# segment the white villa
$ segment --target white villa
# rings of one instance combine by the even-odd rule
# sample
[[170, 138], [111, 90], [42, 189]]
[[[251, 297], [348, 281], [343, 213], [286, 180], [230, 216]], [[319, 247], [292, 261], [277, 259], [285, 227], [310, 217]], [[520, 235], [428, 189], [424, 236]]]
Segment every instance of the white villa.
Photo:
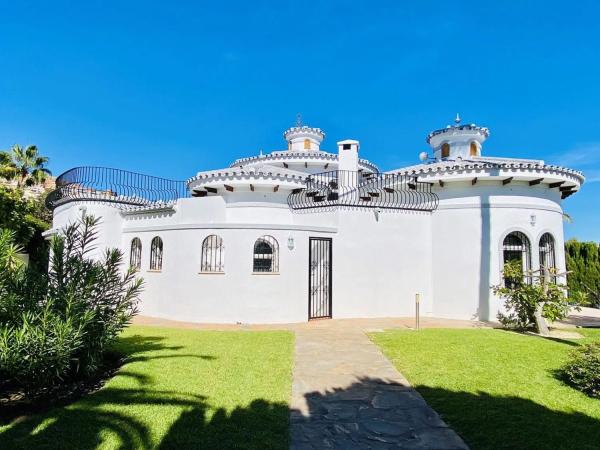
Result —
[[146, 282], [140, 311], [145, 315], [192, 322], [247, 323], [301, 322], [317, 318], [346, 318], [414, 316], [416, 294], [420, 294], [421, 315], [449, 318], [494, 320], [502, 302], [492, 294], [490, 286], [501, 283], [503, 262], [520, 258], [525, 268], [552, 267], [565, 269], [562, 200], [579, 190], [584, 178], [581, 172], [548, 164], [540, 160], [485, 157], [484, 145], [489, 129], [457, 121], [453, 125], [431, 132], [426, 138], [433, 154], [421, 153], [421, 164], [381, 173], [374, 163], [362, 158], [358, 140], [340, 140], [334, 153], [320, 149], [326, 134], [321, 129], [298, 125], [284, 132], [287, 149], [236, 160], [228, 168], [199, 172], [185, 183], [107, 168], [83, 167], [72, 169], [56, 178], [57, 189], [48, 196], [48, 204], [54, 211], [53, 233], [85, 214], [102, 217], [98, 247], [118, 247], [125, 253], [127, 262], [138, 269]]

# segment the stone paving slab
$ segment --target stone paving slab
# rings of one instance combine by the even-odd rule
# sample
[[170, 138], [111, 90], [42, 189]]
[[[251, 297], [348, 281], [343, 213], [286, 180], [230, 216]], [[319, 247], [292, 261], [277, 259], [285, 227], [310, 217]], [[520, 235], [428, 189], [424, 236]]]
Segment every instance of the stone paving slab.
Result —
[[462, 440], [439, 416], [410, 385], [359, 327], [309, 327], [295, 330], [296, 337], [290, 420], [291, 448], [295, 450], [334, 449], [428, 449], [451, 450], [468, 448]]

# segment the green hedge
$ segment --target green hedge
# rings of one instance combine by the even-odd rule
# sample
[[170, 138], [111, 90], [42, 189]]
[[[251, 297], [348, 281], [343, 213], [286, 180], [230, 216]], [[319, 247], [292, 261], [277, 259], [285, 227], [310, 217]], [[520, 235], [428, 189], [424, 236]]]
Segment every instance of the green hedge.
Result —
[[600, 307], [600, 248], [598, 243], [594, 242], [582, 242], [572, 239], [565, 243], [566, 262], [567, 270], [572, 272], [568, 274], [568, 283], [570, 291], [585, 293], [593, 306]]

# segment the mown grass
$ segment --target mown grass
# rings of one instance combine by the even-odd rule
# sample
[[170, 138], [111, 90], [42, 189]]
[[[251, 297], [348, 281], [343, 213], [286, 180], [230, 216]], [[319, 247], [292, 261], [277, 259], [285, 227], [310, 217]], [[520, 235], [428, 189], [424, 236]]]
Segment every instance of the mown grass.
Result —
[[0, 449], [105, 449], [128, 448], [143, 449], [168, 448], [187, 449], [283, 449], [289, 446], [288, 424], [293, 348], [293, 334], [286, 332], [227, 332], [186, 330], [132, 326], [122, 336], [116, 348], [129, 356], [128, 362], [106, 386], [66, 407], [57, 407], [46, 413], [18, 419], [0, 426]]
[[[565, 384], [558, 374], [570, 351], [583, 342], [546, 339], [502, 330], [480, 329], [427, 329], [420, 331], [389, 331], [371, 334], [372, 340], [380, 346], [386, 355], [417, 389], [434, 409], [454, 428], [473, 449], [600, 449], [600, 400], [588, 397]], [[584, 330], [585, 341], [600, 340], [600, 330]]]

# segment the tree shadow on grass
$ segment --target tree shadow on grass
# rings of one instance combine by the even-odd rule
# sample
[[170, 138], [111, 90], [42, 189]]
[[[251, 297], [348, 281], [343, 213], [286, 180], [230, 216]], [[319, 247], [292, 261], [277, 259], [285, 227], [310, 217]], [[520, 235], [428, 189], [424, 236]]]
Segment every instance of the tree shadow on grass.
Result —
[[285, 403], [271, 402], [261, 399], [255, 399], [248, 407], [238, 407], [229, 412], [222, 408], [217, 410], [208, 418], [204, 406], [198, 406], [182, 413], [170, 428], [168, 432], [157, 447], [161, 450], [176, 449], [282, 449], [289, 449], [289, 406]]
[[0, 448], [23, 449], [95, 449], [102, 443], [103, 435], [108, 432], [117, 436], [119, 443], [115, 448], [140, 449], [153, 448], [150, 430], [144, 422], [126, 412], [127, 408], [116, 410], [106, 408], [116, 405], [126, 406], [131, 405], [168, 405], [195, 408], [204, 405], [204, 397], [182, 395], [177, 392], [160, 392], [144, 390], [133, 390], [105, 388], [85, 398], [72, 407], [54, 408], [48, 413], [18, 420], [12, 427], [0, 434]]
[[[18, 422], [0, 434], [0, 449], [76, 449], [81, 450], [94, 449], [104, 444], [108, 433], [113, 435], [114, 448], [125, 449], [243, 449], [284, 449], [288, 447], [288, 423], [289, 409], [287, 404], [256, 400], [246, 407], [238, 407], [229, 412], [222, 408], [214, 411], [203, 396], [186, 395], [179, 392], [135, 390], [105, 388], [68, 408], [55, 408], [48, 414], [35, 416]], [[156, 442], [151, 429], [143, 418], [127, 412], [130, 405], [142, 405], [163, 407], [182, 406], [184, 411], [174, 421], [163, 438]], [[144, 414], [153, 414], [150, 409]], [[154, 413], [162, 413], [157, 409]]]
[[[184, 346], [168, 346], [162, 343], [165, 338], [161, 336], [145, 336], [135, 335], [120, 338], [105, 356], [104, 364], [95, 376], [87, 379], [74, 379], [36, 395], [27, 394], [20, 400], [0, 404], [0, 426], [9, 424], [17, 418], [45, 412], [54, 407], [67, 406], [80, 398], [85, 397], [98, 390], [118, 372], [119, 376], [135, 379], [140, 386], [153, 381], [153, 377], [147, 374], [124, 369], [118, 370], [125, 364], [161, 359], [182, 358], [197, 358], [203, 360], [215, 360], [215, 356], [176, 352]], [[174, 353], [162, 354], [155, 354], [151, 353], [163, 350], [174, 350]], [[8, 395], [13, 393], [0, 393]], [[20, 396], [20, 392], [15, 392]]]
[[[451, 438], [451, 433], [436, 414], [427, 408], [422, 398], [411, 389], [401, 385], [374, 378], [364, 378], [349, 386], [324, 393], [314, 392], [306, 394], [308, 414], [290, 410], [287, 404], [257, 399], [246, 406], [240, 406], [231, 411], [211, 408], [209, 399], [174, 391], [150, 391], [142, 389], [116, 389], [107, 387], [67, 408], [56, 408], [45, 416], [35, 416], [17, 423], [0, 435], [0, 448], [21, 449], [93, 449], [103, 444], [107, 432], [117, 436], [115, 448], [177, 450], [201, 449], [285, 449], [289, 447], [289, 425], [291, 416], [293, 448], [311, 445], [315, 448], [390, 448], [399, 436], [406, 439], [407, 448], [460, 448], [460, 441]], [[420, 385], [418, 390], [432, 407], [474, 449], [597, 449], [600, 441], [600, 420], [578, 412], [568, 413], [555, 411], [526, 399], [515, 396], [495, 396], [484, 393], [461, 392]], [[137, 416], [128, 411], [129, 405], [176, 406], [182, 409], [158, 438], [144, 419], [159, 410], [146, 410], [143, 416]]]
[[[212, 360], [216, 359], [213, 355], [202, 355], [187, 353], [179, 353], [178, 351], [184, 348], [184, 346], [168, 346], [161, 343], [165, 338], [161, 336], [152, 336], [132, 335], [134, 336], [123, 337], [115, 344], [114, 349], [126, 355], [125, 363], [139, 362], [143, 361], [174, 358], [196, 358], [206, 360]], [[155, 355], [149, 353], [154, 352], [159, 350], [173, 350], [173, 353]]]
[[116, 350], [126, 355], [131, 356], [141, 353], [150, 352], [161, 350], [178, 350], [184, 347], [179, 345], [178, 346], [166, 345], [162, 342], [167, 338], [160, 336], [131, 335], [133, 336], [120, 337], [114, 346]]
[[[197, 448], [208, 449], [246, 448], [265, 449], [288, 448], [288, 404], [256, 400], [246, 407], [238, 407], [231, 411], [220, 409], [215, 410], [204, 396], [188, 394], [185, 389], [163, 391], [150, 388], [154, 378], [127, 365], [118, 372], [118, 376], [130, 378], [140, 387], [130, 389], [107, 386], [81, 398], [75, 403], [68, 405], [59, 402], [52, 408], [33, 415], [31, 411], [19, 415], [17, 411], [0, 410], [0, 419], [10, 426], [0, 433], [0, 449], [70, 449], [85, 450], [107, 445], [108, 438], [115, 449], [164, 449], [175, 448], [182, 450]], [[215, 356], [181, 353], [182, 346], [168, 346], [163, 343], [164, 338], [159, 336], [136, 336], [122, 337], [114, 348], [123, 356], [126, 363], [173, 358], [176, 365], [177, 358], [197, 358], [207, 361], [215, 360]], [[164, 414], [167, 422], [157, 426], [156, 414]], [[165, 435], [157, 441], [156, 433]]]
[[523, 331], [504, 328], [498, 328], [499, 331], [501, 331], [522, 336], [547, 340], [566, 345], [576, 347], [582, 344], [576, 340], [565, 339], [553, 336], [544, 336], [531, 332], [528, 333]]
[[[578, 412], [567, 413], [550, 409], [533, 401], [515, 396], [496, 396], [483, 392], [477, 393], [445, 390], [436, 387], [418, 386], [418, 390], [426, 400], [465, 440], [474, 449], [579, 449], [598, 449], [600, 445], [600, 419]], [[600, 400], [596, 408], [600, 413]]]
[[494, 449], [579, 450], [600, 448], [600, 400], [597, 405], [598, 418], [581, 412], [564, 412], [553, 410], [527, 399], [518, 397], [518, 392], [513, 396], [497, 396], [482, 392], [453, 391], [429, 386], [418, 386], [417, 390], [433, 410], [425, 408], [423, 399], [410, 388], [376, 378], [365, 378], [343, 389], [335, 389], [326, 393], [314, 392], [305, 395], [308, 407], [308, 415], [294, 410], [291, 415], [293, 448], [311, 445], [315, 448], [399, 448], [440, 449], [461, 448], [460, 443], [448, 431], [446, 424], [455, 430], [471, 449]]

